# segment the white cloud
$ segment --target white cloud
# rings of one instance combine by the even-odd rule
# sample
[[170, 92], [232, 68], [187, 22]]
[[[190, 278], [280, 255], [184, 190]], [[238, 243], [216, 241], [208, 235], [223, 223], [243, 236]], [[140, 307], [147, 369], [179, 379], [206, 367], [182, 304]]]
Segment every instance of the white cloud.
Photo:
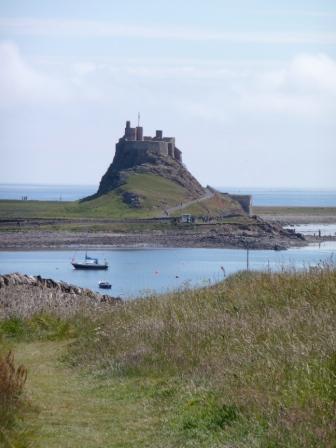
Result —
[[[44, 71], [43, 66], [38, 68], [24, 58], [17, 45], [12, 42], [0, 42], [0, 105], [5, 106], [13, 106], [22, 104], [37, 105], [65, 105], [71, 103], [79, 103], [83, 101], [91, 102], [104, 101], [105, 95], [104, 91], [100, 86], [99, 80], [95, 75], [98, 69], [96, 63], [86, 62], [81, 62], [65, 65], [66, 69], [64, 73], [64, 66], [60, 71], [60, 64], [55, 64], [52, 68], [52, 73], [50, 73], [50, 68], [47, 63]], [[87, 78], [92, 75], [92, 78]]]
[[336, 91], [336, 61], [326, 55], [322, 54], [312, 55], [305, 54], [299, 55], [284, 66], [275, 70], [267, 70], [263, 73], [257, 73], [250, 83], [241, 86], [240, 97], [242, 107], [252, 111], [277, 112], [304, 117], [316, 117], [321, 116], [325, 118], [332, 119], [331, 113], [336, 111], [336, 105], [335, 101]]
[[288, 9], [277, 9], [273, 8], [268, 10], [263, 10], [259, 12], [261, 15], [268, 16], [287, 16], [294, 17], [292, 16], [304, 17], [323, 18], [325, 17], [332, 18], [336, 16], [336, 12], [331, 10], [327, 11], [328, 10], [309, 10], [308, 8], [302, 9], [296, 9], [292, 8]]
[[329, 94], [336, 94], [336, 62], [328, 56], [323, 54], [317, 55], [301, 55], [292, 62], [289, 68], [287, 77], [289, 82], [293, 82], [297, 86], [301, 85], [305, 88], [313, 90], [317, 90], [321, 92], [325, 92]]
[[23, 58], [18, 48], [15, 44], [8, 42], [2, 42], [0, 45], [0, 104], [14, 104], [22, 102], [28, 102], [32, 103], [44, 101], [49, 102], [63, 102], [67, 100], [68, 96], [67, 90], [62, 82], [44, 74], [31, 67]]
[[323, 44], [328, 45], [336, 43], [336, 32], [319, 32], [311, 33], [289, 32], [258, 32], [254, 31], [244, 32], [226, 32], [202, 28], [165, 26], [159, 26], [151, 25], [142, 26], [131, 24], [119, 24], [107, 21], [81, 20], [33, 19], [32, 18], [0, 18], [0, 29], [4, 33], [12, 33], [20, 35], [56, 36], [79, 37], [116, 37], [196, 41], [219, 41], [229, 43], [277, 44]]
[[125, 74], [134, 79], [147, 78], [153, 88], [165, 81], [165, 88], [176, 85], [175, 92], [172, 88], [166, 98], [167, 103], [175, 103], [175, 107], [184, 109], [186, 114], [204, 119], [225, 123], [240, 119], [242, 114], [255, 120], [259, 118], [267, 120], [278, 119], [281, 114], [285, 117], [294, 117], [304, 120], [318, 119], [330, 122], [336, 112], [336, 61], [325, 54], [301, 54], [290, 60], [259, 64], [248, 61], [236, 63], [221, 61], [203, 64], [190, 62], [186, 65], [176, 63], [171, 66], [148, 67], [135, 65], [130, 67], [124, 66]]
[[53, 65], [51, 76], [49, 64], [43, 71], [43, 63], [39, 62], [39, 69], [26, 61], [15, 44], [6, 42], [0, 44], [0, 91], [1, 103], [10, 104], [25, 103], [62, 104], [89, 104], [93, 102], [108, 106], [120, 102], [131, 105], [135, 97], [138, 104], [146, 102], [154, 107], [164, 101], [171, 110], [182, 108], [191, 116], [198, 116], [208, 120], [213, 119], [220, 121], [234, 120], [242, 114], [254, 116], [267, 114], [284, 114], [306, 118], [326, 117], [330, 119], [331, 113], [335, 111], [336, 79], [336, 61], [325, 54], [302, 54], [289, 61], [264, 64], [248, 61], [243, 62], [217, 61], [212, 62], [169, 60], [120, 60], [95, 62], [88, 60], [77, 61], [70, 64]]
[[[326, 54], [303, 54], [287, 61], [227, 61], [128, 59], [62, 61], [49, 59], [27, 60], [15, 44], [7, 42], [0, 44], [0, 101], [13, 107], [10, 114], [0, 108], [2, 148], [9, 156], [7, 180], [20, 178], [16, 162], [18, 157], [28, 161], [20, 173], [24, 176], [40, 171], [53, 172], [53, 182], [97, 181], [113, 155], [114, 141], [119, 137], [124, 120], [134, 117], [139, 109], [142, 114], [146, 133], [151, 133], [155, 126], [163, 126], [165, 132], [176, 136], [191, 170], [206, 183], [255, 184], [284, 185], [290, 181], [298, 186], [304, 177], [307, 186], [316, 175], [316, 185], [334, 185], [335, 139], [335, 127], [333, 122], [336, 112], [336, 61]], [[66, 175], [62, 167], [65, 159], [69, 168]], [[78, 156], [82, 162], [80, 170], [73, 170], [78, 164]], [[208, 155], [204, 160], [204, 149]], [[21, 105], [28, 104], [28, 109]]]

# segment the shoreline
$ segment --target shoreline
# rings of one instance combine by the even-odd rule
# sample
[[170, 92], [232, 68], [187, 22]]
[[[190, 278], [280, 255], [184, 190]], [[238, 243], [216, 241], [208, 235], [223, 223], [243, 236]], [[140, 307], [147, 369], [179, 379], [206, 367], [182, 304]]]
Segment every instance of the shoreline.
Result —
[[256, 220], [253, 224], [232, 225], [228, 224], [224, 225], [200, 226], [170, 229], [132, 231], [129, 230], [123, 233], [112, 231], [93, 231], [89, 232], [75, 231], [31, 229], [11, 231], [3, 230], [0, 234], [0, 251], [13, 250], [63, 250], [118, 249], [181, 248], [218, 248], [265, 249], [284, 250], [294, 246], [302, 246], [307, 244], [305, 238], [290, 230], [284, 229], [280, 226], [271, 225], [265, 222]]
[[285, 250], [292, 247], [300, 247], [324, 241], [335, 241], [336, 237], [316, 237], [297, 234], [291, 229], [286, 229], [282, 226], [304, 224], [336, 224], [336, 208], [328, 207], [255, 207], [254, 212], [258, 214], [251, 217], [241, 218], [232, 218], [226, 222], [217, 222], [198, 225], [174, 225], [167, 221], [139, 219], [117, 220], [106, 218], [91, 219], [85, 218], [68, 219], [64, 218], [0, 218], [0, 251], [66, 250], [70, 251], [85, 250], [114, 250], [197, 248], [254, 249], [265, 250]]
[[336, 224], [336, 207], [308, 207], [304, 206], [300, 207], [268, 206], [255, 206], [253, 209], [254, 213], [269, 223], [278, 223], [282, 225], [317, 224]]
[[[34, 246], [26, 247], [12, 247], [4, 248], [0, 247], [0, 253], [9, 252], [31, 252], [58, 251], [73, 252], [105, 251], [110, 251], [147, 250], [152, 251], [166, 249], [164, 250], [191, 249], [216, 249], [239, 250], [246, 250], [246, 247], [238, 246], [221, 245], [205, 246], [199, 246], [195, 245], [191, 246], [154, 246], [148, 245], [138, 246], [94, 245], [88, 245], [81, 247], [77, 246], [73, 247], [69, 246], [60, 246], [56, 247], [54, 246], [32, 247]], [[291, 249], [307, 247], [323, 243], [336, 241], [336, 237], [332, 237], [317, 239], [318, 238], [306, 237], [306, 244], [294, 245], [281, 249], [275, 249], [272, 247], [267, 246], [263, 247], [250, 247], [247, 249], [258, 251], [267, 250], [272, 251], [277, 250], [281, 251]]]

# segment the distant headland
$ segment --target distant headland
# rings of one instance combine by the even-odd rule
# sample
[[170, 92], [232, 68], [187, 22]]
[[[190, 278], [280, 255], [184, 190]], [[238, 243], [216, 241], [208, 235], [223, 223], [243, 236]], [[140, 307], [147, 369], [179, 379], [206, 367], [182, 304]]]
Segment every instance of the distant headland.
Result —
[[[182, 162], [182, 151], [176, 145], [176, 137], [164, 136], [162, 129], [156, 131], [154, 136], [144, 136], [143, 127], [139, 125], [135, 127], [131, 127], [131, 121], [127, 120], [123, 135], [116, 144], [115, 155], [113, 161], [102, 178], [98, 190], [94, 195], [85, 198], [81, 201], [91, 201], [118, 189], [123, 186], [122, 201], [133, 207], [142, 208], [142, 204], [149, 204], [150, 191], [146, 198], [146, 184], [140, 196], [133, 191], [128, 191], [126, 186], [131, 176], [142, 174], [152, 175], [161, 177], [167, 182], [171, 182], [184, 189], [185, 197], [181, 197], [180, 205], [191, 202], [196, 203], [206, 201], [217, 195], [217, 203], [222, 202], [222, 213], [235, 209], [235, 213], [244, 213], [251, 214], [251, 195], [236, 195], [222, 194], [211, 188], [202, 186], [197, 179], [193, 176]], [[162, 207], [167, 213], [172, 204], [167, 191], [167, 196], [162, 195]], [[150, 181], [147, 187], [151, 190]]]
[[204, 187], [189, 171], [183, 162], [182, 150], [176, 146], [176, 137], [164, 136], [163, 130], [156, 130], [155, 136], [146, 136], [140, 123], [134, 128], [128, 119], [123, 134], [117, 141], [112, 162], [102, 177], [96, 193], [79, 201], [0, 201], [0, 230], [2, 234], [0, 249], [51, 247], [57, 248], [74, 247], [234, 247], [276, 250], [306, 244], [304, 237], [284, 228], [276, 222], [270, 223], [252, 214], [251, 195], [235, 195], [220, 192], [209, 186]]

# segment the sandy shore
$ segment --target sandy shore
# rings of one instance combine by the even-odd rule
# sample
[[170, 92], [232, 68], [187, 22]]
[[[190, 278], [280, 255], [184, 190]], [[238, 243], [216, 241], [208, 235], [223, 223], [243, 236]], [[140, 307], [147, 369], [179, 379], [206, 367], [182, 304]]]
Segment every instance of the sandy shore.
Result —
[[307, 224], [336, 224], [336, 208], [332, 207], [254, 207], [254, 213], [256, 214], [268, 222], [272, 223], [276, 222], [284, 225]]

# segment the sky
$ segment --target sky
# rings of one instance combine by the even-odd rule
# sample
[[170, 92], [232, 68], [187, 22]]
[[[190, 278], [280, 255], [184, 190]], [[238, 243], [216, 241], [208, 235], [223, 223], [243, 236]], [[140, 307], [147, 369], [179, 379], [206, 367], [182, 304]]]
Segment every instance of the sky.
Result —
[[142, 0], [82, 0], [0, 0], [0, 183], [97, 184], [113, 159], [116, 141], [123, 135], [126, 119], [136, 123], [139, 111], [145, 135], [151, 135], [161, 128], [166, 136], [175, 136], [187, 167], [204, 185], [242, 187], [336, 188], [336, 2], [332, 0], [201, 0]]

